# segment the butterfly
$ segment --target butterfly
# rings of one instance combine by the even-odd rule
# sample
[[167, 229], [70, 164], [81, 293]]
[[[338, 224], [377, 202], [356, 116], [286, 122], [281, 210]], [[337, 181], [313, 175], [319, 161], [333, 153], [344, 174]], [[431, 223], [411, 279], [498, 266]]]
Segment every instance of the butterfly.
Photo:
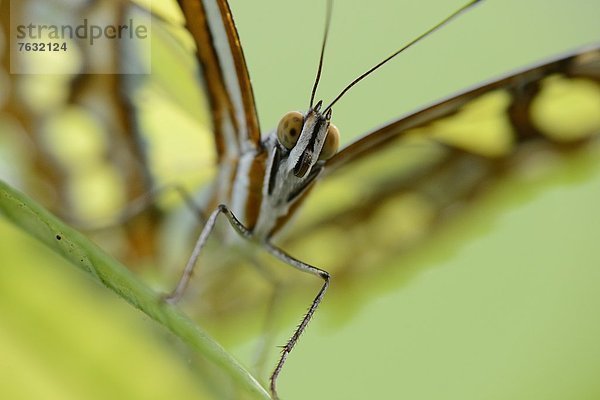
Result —
[[[310, 215], [301, 219], [297, 224], [299, 238], [311, 235], [302, 232], [315, 232], [315, 230], [321, 230], [327, 226], [329, 221], [345, 230], [349, 223], [354, 226], [368, 226], [368, 221], [374, 219], [372, 204], [380, 202], [384, 199], [397, 200], [389, 197], [385, 190], [390, 188], [390, 184], [398, 184], [392, 191], [401, 191], [404, 184], [403, 177], [393, 172], [407, 166], [401, 165], [396, 168], [390, 168], [392, 173], [390, 176], [380, 172], [383, 167], [371, 165], [370, 170], [378, 168], [381, 180], [374, 179], [372, 175], [367, 176], [367, 181], [376, 181], [364, 191], [373, 194], [373, 199], [359, 199], [353, 203], [345, 204], [347, 211], [340, 209], [337, 210], [327, 218], [317, 215], [316, 222], [311, 222]], [[419, 159], [423, 160], [425, 166], [419, 165], [418, 159], [409, 169], [406, 174], [409, 183], [418, 176], [421, 176], [420, 182], [426, 182], [432, 173], [434, 176], [436, 162], [440, 162], [439, 156], [443, 162], [445, 156], [451, 158], [455, 157], [460, 161], [466, 160], [467, 163], [473, 162], [473, 164], [467, 164], [469, 169], [485, 172], [487, 168], [495, 168], [501, 163], [491, 162], [487, 166], [485, 157], [496, 156], [499, 154], [475, 154], [474, 160], [469, 160], [470, 154], [463, 154], [463, 152], [468, 153], [472, 153], [473, 149], [468, 146], [461, 148], [466, 144], [453, 142], [446, 143], [441, 139], [444, 144], [448, 146], [451, 151], [447, 154], [440, 154], [436, 152], [445, 150], [439, 144], [440, 138], [435, 138], [437, 139], [433, 146], [429, 147], [421, 142], [422, 138], [419, 132], [412, 132], [414, 142], [409, 142], [408, 150], [415, 146], [414, 152]], [[347, 167], [340, 167], [339, 172], [341, 175], [345, 169], [347, 171], [360, 164], [361, 154], [363, 154], [361, 146], [366, 145], [365, 149], [377, 141], [378, 134], [372, 134], [362, 141], [356, 142], [359, 144], [349, 147], [342, 151], [332, 158], [331, 165], [336, 167], [347, 163]], [[444, 187], [440, 184], [447, 182], [450, 186], [443, 189], [448, 192], [443, 194], [447, 197], [443, 200], [453, 203], [450, 189], [458, 189], [455, 199], [462, 199], [465, 193], [460, 191], [460, 185], [456, 185], [457, 179], [468, 181], [469, 177], [463, 173], [460, 169], [454, 170], [452, 165], [446, 165], [442, 171], [454, 171], [458, 176], [454, 178], [447, 176], [438, 177], [438, 181], [434, 180], [436, 187]], [[467, 95], [464, 95], [459, 98], [460, 107], [456, 106], [450, 102], [450, 108], [454, 111], [458, 109], [465, 111], [466, 117], [468, 117], [468, 103], [473, 99]], [[373, 152], [377, 153], [379, 159], [384, 160], [388, 163], [399, 157], [392, 154], [385, 157], [385, 149], [391, 147], [386, 144], [378, 147]], [[446, 114], [444, 109], [440, 114], [436, 114], [436, 107], [425, 110], [422, 114], [429, 115], [423, 118], [432, 118], [436, 119]], [[506, 101], [506, 99], [493, 98], [492, 93], [487, 93], [491, 91], [491, 87], [484, 87], [489, 100], [493, 101]], [[323, 185], [324, 189], [328, 179], [334, 186], [337, 179], [341, 179], [332, 174], [331, 176], [324, 179]], [[408, 214], [414, 214], [418, 208], [411, 208], [410, 199], [409, 197], [409, 205], [403, 205], [408, 210]], [[369, 171], [369, 166], [364, 164], [357, 168], [364, 171]], [[518, 75], [519, 79], [527, 81], [527, 75], [522, 73]], [[452, 114], [452, 119], [461, 117], [460, 112], [456, 115]], [[555, 66], [560, 71], [564, 71], [565, 66]], [[345, 182], [347, 186], [352, 184], [352, 179]], [[469, 182], [465, 182], [468, 191], [470, 189]], [[457, 154], [452, 153], [454, 148], [458, 148]], [[443, 208], [442, 206], [433, 206], [434, 209]], [[352, 257], [352, 253], [346, 255], [350, 260]], [[482, 112], [480, 110], [475, 110], [476, 115]], [[352, 176], [357, 180], [360, 174]], [[342, 243], [340, 248], [348, 248]], [[364, 262], [359, 264], [367, 265], [370, 263]], [[502, 93], [496, 92], [495, 93], [502, 97]], [[481, 179], [481, 177], [474, 177], [471, 179]], [[499, 109], [491, 110], [497, 113]], [[353, 271], [353, 273], [360, 273], [360, 271]], [[395, 205], [402, 205], [402, 202]], [[596, 54], [592, 52], [592, 57]], [[213, 109], [213, 113], [218, 112]], [[382, 137], [382, 141], [387, 139]], [[433, 168], [428, 171], [427, 168]], [[339, 260], [338, 263], [344, 263]], [[487, 150], [479, 150], [484, 152]], [[315, 192], [315, 196], [319, 195]], [[340, 198], [337, 202], [341, 202]], [[424, 168], [424, 171], [419, 169]], [[545, 71], [542, 73], [549, 73]]]

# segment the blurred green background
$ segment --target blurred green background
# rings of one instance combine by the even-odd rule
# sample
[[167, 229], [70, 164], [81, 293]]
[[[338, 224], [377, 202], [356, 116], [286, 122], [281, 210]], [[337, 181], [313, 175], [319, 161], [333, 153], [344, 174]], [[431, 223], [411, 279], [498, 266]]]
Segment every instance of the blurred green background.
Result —
[[[497, 186], [462, 218], [437, 232], [428, 243], [373, 279], [338, 290], [334, 279], [330, 293], [286, 365], [278, 385], [284, 399], [322, 398], [359, 399], [367, 397], [425, 399], [600, 399], [600, 345], [597, 340], [600, 335], [600, 254], [596, 245], [600, 224], [600, 160], [597, 146], [541, 174], [516, 173]], [[93, 398], [211, 398], [180, 352], [152, 322], [2, 220], [0, 224], [0, 394], [9, 399]], [[346, 141], [394, 117], [460, 89], [568, 50], [600, 40], [599, 3], [584, 0], [575, 2], [543, 1], [488, 1], [382, 69], [350, 92], [334, 109], [334, 120]], [[323, 28], [324, 2], [236, 1], [231, 2], [250, 70], [263, 130], [273, 127], [288, 109], [306, 109], [314, 75]], [[370, 1], [336, 1], [319, 98], [329, 101], [348, 81], [461, 5], [461, 1]], [[236, 344], [223, 337], [230, 350], [249, 366], [254, 343]], [[308, 291], [292, 311], [300, 317], [314, 293]], [[278, 330], [277, 344], [285, 342], [294, 325]]]
[[[521, 399], [600, 399], [599, 305], [600, 255], [596, 246], [600, 221], [600, 162], [597, 148], [587, 159], [576, 160], [536, 179], [521, 173], [496, 188], [475, 209], [432, 238], [431, 242], [374, 280], [336, 290], [335, 277], [328, 297], [289, 361], [281, 378], [280, 391], [289, 398]], [[486, 1], [469, 13], [410, 50], [359, 85], [334, 107], [334, 120], [346, 141], [384, 122], [455, 91], [600, 39], [600, 3], [585, 1]], [[320, 1], [301, 2], [292, 7], [282, 2], [240, 2], [231, 3], [245, 48], [263, 127], [272, 126], [287, 109], [306, 106], [315, 69], [323, 20]], [[460, 1], [383, 2], [336, 1], [329, 45], [318, 98], [330, 101], [349, 80], [456, 8]]]

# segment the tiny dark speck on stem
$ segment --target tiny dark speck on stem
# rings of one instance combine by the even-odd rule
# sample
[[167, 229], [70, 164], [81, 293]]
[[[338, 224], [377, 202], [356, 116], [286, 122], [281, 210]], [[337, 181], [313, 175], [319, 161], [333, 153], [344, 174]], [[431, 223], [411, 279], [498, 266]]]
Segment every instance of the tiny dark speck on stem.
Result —
[[62, 239], [61, 235], [58, 235], [57, 233], [56, 238], [57, 240], [61, 240]]

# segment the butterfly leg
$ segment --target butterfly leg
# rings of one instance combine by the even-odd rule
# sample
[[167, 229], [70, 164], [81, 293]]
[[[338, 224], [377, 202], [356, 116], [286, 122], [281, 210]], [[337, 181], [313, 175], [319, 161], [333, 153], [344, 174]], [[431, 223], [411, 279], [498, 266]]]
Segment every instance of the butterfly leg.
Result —
[[202, 250], [206, 243], [210, 234], [214, 228], [218, 215], [222, 212], [230, 212], [225, 205], [220, 205], [210, 215], [195, 244], [191, 255], [187, 262], [183, 272], [177, 285], [174, 290], [165, 297], [166, 302], [177, 303], [181, 298], [192, 276], [194, 267]]
[[322, 300], [330, 283], [330, 274], [327, 272], [298, 260], [292, 257], [278, 248], [267, 242], [264, 245], [267, 251], [275, 257], [289, 265], [297, 269], [322, 278], [324, 283], [305, 315], [291, 337], [283, 348], [280, 358], [270, 378], [270, 389], [274, 399], [278, 399], [276, 387], [276, 381], [286, 361], [288, 356], [296, 344], [300, 336], [304, 331]]
[[[270, 378], [270, 388], [274, 399], [278, 399], [276, 384], [277, 379], [290, 353], [295, 346], [299, 338], [306, 328], [317, 308], [321, 302], [330, 283], [330, 273], [305, 263], [291, 256], [267, 241], [261, 243], [266, 251], [283, 262], [299, 270], [322, 278], [324, 281], [323, 285], [312, 302], [310, 307], [291, 337], [283, 348], [282, 353], [273, 373]], [[173, 303], [178, 301], [181, 297], [187, 286], [192, 275], [194, 266], [209, 236], [215, 225], [217, 217], [220, 213], [224, 213], [231, 225], [240, 236], [248, 240], [253, 240], [253, 233], [243, 225], [225, 205], [221, 204], [217, 208], [209, 217], [195, 245], [191, 256], [187, 263], [181, 278], [177, 286], [172, 293], [167, 296], [166, 300]]]

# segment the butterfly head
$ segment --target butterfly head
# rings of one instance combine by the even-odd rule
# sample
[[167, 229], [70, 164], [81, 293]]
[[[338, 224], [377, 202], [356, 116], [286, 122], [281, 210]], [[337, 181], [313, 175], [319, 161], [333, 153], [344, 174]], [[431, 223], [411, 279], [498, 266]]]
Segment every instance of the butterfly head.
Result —
[[277, 137], [280, 144], [289, 151], [288, 170], [298, 178], [304, 178], [319, 161], [324, 161], [332, 157], [338, 151], [340, 136], [337, 127], [330, 123], [332, 113], [330, 108], [324, 114], [320, 111], [323, 102], [319, 102], [304, 115], [296, 111], [288, 112], [281, 120], [277, 128]]

